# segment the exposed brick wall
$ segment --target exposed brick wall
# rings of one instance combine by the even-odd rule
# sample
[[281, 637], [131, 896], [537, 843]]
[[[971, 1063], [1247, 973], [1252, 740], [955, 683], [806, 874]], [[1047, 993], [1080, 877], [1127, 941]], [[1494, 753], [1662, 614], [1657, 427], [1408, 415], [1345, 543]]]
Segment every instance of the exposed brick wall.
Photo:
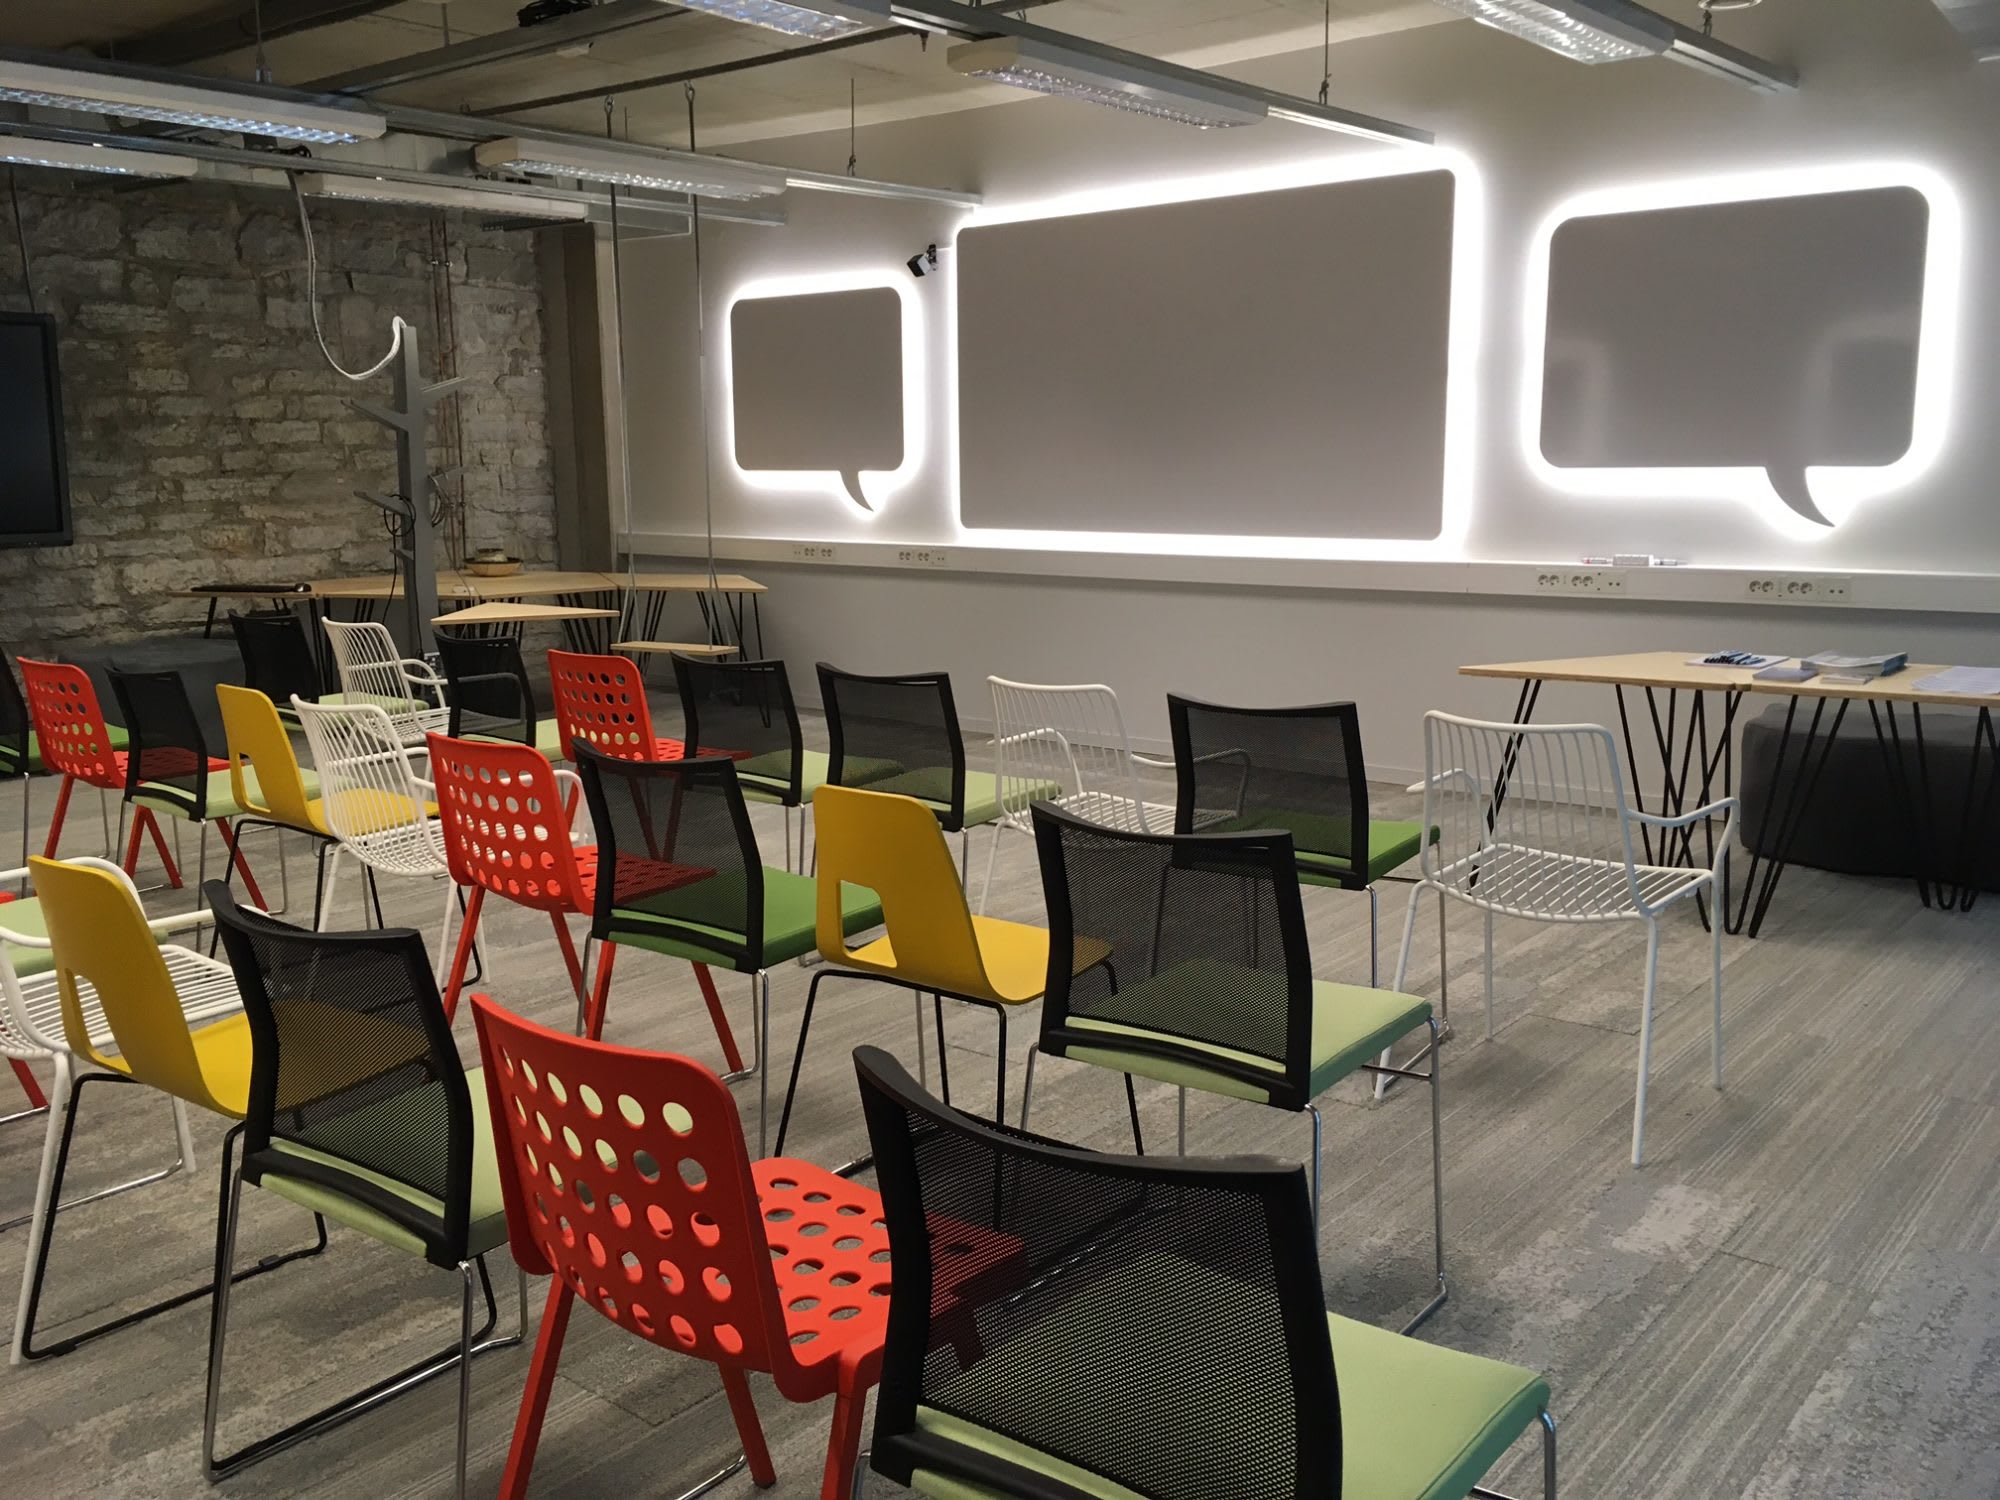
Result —
[[[390, 552], [381, 514], [352, 493], [395, 488], [392, 435], [347, 405], [350, 395], [388, 403], [387, 375], [357, 387], [329, 370], [309, 331], [300, 227], [288, 193], [206, 184], [139, 188], [23, 170], [18, 181], [38, 304], [58, 317], [75, 536], [71, 548], [0, 550], [0, 649], [10, 653], [116, 640], [196, 623], [203, 607], [170, 591], [215, 579], [271, 581], [386, 571]], [[475, 217], [446, 216], [462, 395], [459, 399], [470, 544], [503, 545], [534, 564], [555, 561], [555, 525], [534, 233], [483, 230]], [[418, 328], [426, 375], [440, 369], [432, 274], [432, 217], [425, 211], [315, 200], [310, 204], [319, 249], [322, 326], [349, 369], [372, 363], [385, 349], [392, 313]], [[11, 213], [0, 190], [0, 304], [25, 309]], [[441, 465], [441, 421], [433, 417], [431, 465]]]

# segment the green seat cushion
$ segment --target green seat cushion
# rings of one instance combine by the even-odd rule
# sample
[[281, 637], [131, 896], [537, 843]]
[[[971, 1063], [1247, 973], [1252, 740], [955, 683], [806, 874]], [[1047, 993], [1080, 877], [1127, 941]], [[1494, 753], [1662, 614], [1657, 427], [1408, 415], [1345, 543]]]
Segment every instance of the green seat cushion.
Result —
[[[738, 777], [747, 800], [781, 803], [789, 787], [789, 751], [778, 750], [747, 757], [737, 762]], [[849, 756], [845, 765], [846, 785], [865, 786], [902, 771], [896, 761], [869, 757]], [[815, 790], [829, 780], [830, 758], [826, 752], [808, 749], [801, 752], [801, 801], [810, 801]]]
[[[1328, 1314], [1327, 1324], [1338, 1389], [1343, 1500], [1461, 1500], [1546, 1409], [1550, 1389], [1534, 1372]], [[943, 1400], [1005, 1414], [1016, 1403], [1040, 1403], [1020, 1416], [1018, 1429], [1047, 1432], [1068, 1426], [1050, 1412], [1074, 1411], [1075, 1451], [1085, 1453], [1099, 1423], [1146, 1423], [1152, 1412], [1108, 1410], [1102, 1392], [1133, 1389], [1129, 1327], [1175, 1327], [1192, 1285], [1211, 1283], [1202, 1303], [1226, 1305], [1243, 1297], [1236, 1285], [1208, 1269], [1139, 1262], [1108, 1275], [1098, 1287], [984, 1358], [939, 1391]], [[1231, 1490], [1266, 1495], [1284, 1494], [1291, 1483], [1291, 1452], [1230, 1451], [1228, 1413], [1271, 1397], [1264, 1389], [1230, 1390], [1231, 1361], [1221, 1360], [1208, 1371], [1216, 1431], [1178, 1431], [1173, 1438], [1199, 1457], [1212, 1481], [1228, 1476]], [[984, 1426], [931, 1407], [918, 1408], [917, 1427], [930, 1434], [996, 1456], [1105, 1500], [1145, 1500], [1139, 1492]], [[916, 1472], [914, 1489], [937, 1500], [1001, 1500], [1004, 1492], [925, 1470]], [[1284, 1464], [1278, 1473], [1258, 1474], [1259, 1460]], [[1078, 1353], [1101, 1348], [1097, 1360]]]
[[[46, 938], [48, 932], [38, 899], [27, 898], [0, 903], [0, 927], [29, 937]], [[51, 949], [9, 945], [6, 955], [17, 976], [22, 979], [47, 972], [55, 966]]]
[[[1299, 878], [1305, 884], [1339, 886], [1352, 879], [1353, 862], [1349, 857], [1324, 851], [1351, 848], [1351, 821], [1345, 817], [1275, 808], [1256, 808], [1216, 821], [1201, 824], [1201, 833], [1223, 833], [1270, 829], [1291, 833], [1294, 842]], [[1390, 820], [1369, 821], [1365, 881], [1371, 884], [1418, 856], [1425, 838], [1421, 823]], [[1430, 842], [1438, 842], [1439, 830], [1431, 829]]]
[[[744, 935], [730, 924], [741, 921], [743, 872], [729, 871], [617, 909], [614, 919], [620, 926], [610, 940], [698, 963], [744, 972], [747, 966], [725, 950], [708, 948], [686, 935], [688, 925], [711, 932], [721, 939], [741, 939]], [[765, 968], [806, 955], [816, 949], [816, 880], [767, 866], [763, 868], [763, 960]], [[880, 899], [867, 889], [842, 885], [843, 930], [850, 935], [882, 923]], [[643, 930], [648, 919], [662, 922], [658, 935]]]
[[[1316, 1097], [1399, 1039], [1424, 1025], [1432, 1014], [1429, 1000], [1392, 991], [1314, 980], [1309, 1098]], [[1149, 1036], [1171, 1041], [1185, 1054], [1175, 1060], [1120, 1048], [1068, 1045], [1063, 1053], [1070, 1058], [1183, 1087], [1259, 1102], [1269, 1102], [1270, 1090], [1202, 1066], [1202, 1054], [1280, 1071], [1266, 1058], [1213, 1043], [1192, 1040], [1130, 1024], [1070, 1014], [1064, 1024], [1072, 1030], [1116, 1036]], [[1281, 1008], [1283, 976], [1275, 972], [1246, 970], [1198, 958], [1120, 989], [1124, 1004], [1139, 1007], [1156, 1003], [1162, 1018], [1199, 1009], [1250, 1008], [1262, 991], [1265, 1005]], [[1218, 1029], [1228, 1030], [1225, 1014]]]
[[[870, 783], [868, 790], [906, 795], [931, 805], [942, 814], [949, 809], [951, 788], [950, 767], [933, 767], [899, 772]], [[1002, 809], [997, 776], [993, 772], [967, 771], [965, 778], [964, 828], [981, 826], [999, 819]], [[1052, 799], [1061, 795], [1061, 787], [1051, 782], [1028, 784], [1009, 778], [1017, 797], [1030, 801]]]
[[[43, 773], [48, 769], [41, 756], [38, 736], [30, 730], [26, 737], [26, 770], [31, 773]], [[129, 749], [129, 734], [123, 726], [107, 724], [108, 746], [115, 751]], [[11, 751], [0, 749], [0, 775], [16, 775], [24, 768], [14, 762]]]
[[[467, 1257], [488, 1253], [506, 1242], [507, 1230], [491, 1115], [481, 1068], [466, 1071], [473, 1129]], [[421, 1257], [426, 1253], [422, 1239], [378, 1211], [317, 1182], [265, 1170], [260, 1185], [282, 1197], [383, 1243]], [[446, 1147], [435, 1115], [436, 1097], [429, 1092], [400, 1094], [356, 1111], [340, 1121], [362, 1139], [404, 1133], [442, 1154]], [[442, 1202], [421, 1190], [327, 1152], [296, 1143], [273, 1140], [273, 1155], [288, 1155], [341, 1168], [426, 1212], [442, 1214]]]
[[[563, 756], [562, 736], [559, 723], [552, 718], [537, 720], [533, 745], [536, 750], [552, 762], [561, 760]], [[524, 743], [518, 735], [501, 735], [472, 732], [464, 737], [473, 742], [517, 744]]]
[[[247, 811], [235, 800], [230, 771], [211, 769], [208, 776], [206, 818], [232, 818], [244, 815]], [[148, 795], [143, 784], [141, 790], [131, 798], [134, 803], [176, 816], [183, 816], [183, 801], [163, 795]], [[254, 768], [246, 764], [243, 771], [246, 795], [261, 806], [264, 801]], [[308, 800], [320, 795], [317, 772], [302, 767], [300, 773]]]

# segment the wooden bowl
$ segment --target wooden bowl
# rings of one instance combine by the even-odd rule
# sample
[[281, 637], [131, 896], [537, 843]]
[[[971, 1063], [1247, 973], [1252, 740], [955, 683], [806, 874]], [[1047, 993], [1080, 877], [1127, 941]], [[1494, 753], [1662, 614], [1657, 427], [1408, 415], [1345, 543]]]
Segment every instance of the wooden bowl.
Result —
[[508, 558], [503, 560], [469, 560], [465, 565], [465, 571], [476, 577], [487, 578], [497, 578], [511, 576], [521, 571], [523, 564], [519, 558]]

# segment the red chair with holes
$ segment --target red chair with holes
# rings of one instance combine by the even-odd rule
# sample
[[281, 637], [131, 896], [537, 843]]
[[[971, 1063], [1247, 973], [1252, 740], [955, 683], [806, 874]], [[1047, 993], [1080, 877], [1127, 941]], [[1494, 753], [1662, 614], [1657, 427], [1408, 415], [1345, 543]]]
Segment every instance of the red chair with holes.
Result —
[[807, 1162], [779, 1158], [751, 1162], [734, 1101], [720, 1079], [696, 1061], [565, 1036], [512, 1014], [481, 993], [472, 999], [495, 1130], [510, 1241], [517, 1263], [530, 1274], [554, 1275], [501, 1487], [503, 1500], [525, 1495], [572, 1304], [578, 1297], [628, 1332], [717, 1365], [746, 1455], [715, 1480], [746, 1464], [758, 1486], [776, 1481], [746, 1375], [766, 1372], [786, 1399], [802, 1403], [835, 1397], [821, 1500], [848, 1500], [854, 1481], [866, 1396], [878, 1380], [890, 1301], [888, 1242], [879, 1195]]
[[684, 742], [654, 735], [642, 674], [634, 662], [623, 656], [573, 653], [550, 648], [548, 656], [555, 711], [563, 758], [575, 762], [572, 745], [576, 739], [606, 754], [626, 760], [672, 760], [684, 757]]
[[[63, 777], [43, 852], [45, 858], [55, 858], [73, 789], [78, 782], [124, 796], [127, 779], [128, 751], [116, 748], [89, 674], [78, 666], [20, 657], [19, 661], [33, 730], [43, 764]], [[153, 810], [138, 805], [123, 863], [128, 875], [135, 869], [143, 830], [148, 831], [173, 887], [179, 888], [182, 880]]]

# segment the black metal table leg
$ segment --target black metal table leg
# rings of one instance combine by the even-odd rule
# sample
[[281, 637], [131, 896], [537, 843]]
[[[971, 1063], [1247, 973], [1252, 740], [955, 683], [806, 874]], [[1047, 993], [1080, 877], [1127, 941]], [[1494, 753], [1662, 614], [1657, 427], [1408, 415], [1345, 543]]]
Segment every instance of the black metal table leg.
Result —
[[[1851, 700], [1841, 699], [1823, 738], [1819, 730], [1829, 699], [1818, 697], [1811, 722], [1807, 725], [1797, 775], [1789, 786], [1771, 853], [1761, 856], [1765, 868], [1761, 883], [1754, 877], [1760, 854], [1753, 852], [1737, 923], [1742, 927], [1743, 907], [1749, 907], [1755, 890], [1755, 906], [1749, 911], [1748, 935], [1757, 936], [1784, 871], [1811, 798], [1824, 771]], [[1760, 835], [1768, 823], [1771, 806], [1777, 802], [1776, 787], [1782, 780], [1784, 743], [1782, 739], [1772, 794], [1760, 823]], [[1793, 712], [1788, 712], [1786, 740], [1798, 702], [1793, 698]], [[1816, 742], [1820, 753], [1815, 761], [1813, 754]]]

